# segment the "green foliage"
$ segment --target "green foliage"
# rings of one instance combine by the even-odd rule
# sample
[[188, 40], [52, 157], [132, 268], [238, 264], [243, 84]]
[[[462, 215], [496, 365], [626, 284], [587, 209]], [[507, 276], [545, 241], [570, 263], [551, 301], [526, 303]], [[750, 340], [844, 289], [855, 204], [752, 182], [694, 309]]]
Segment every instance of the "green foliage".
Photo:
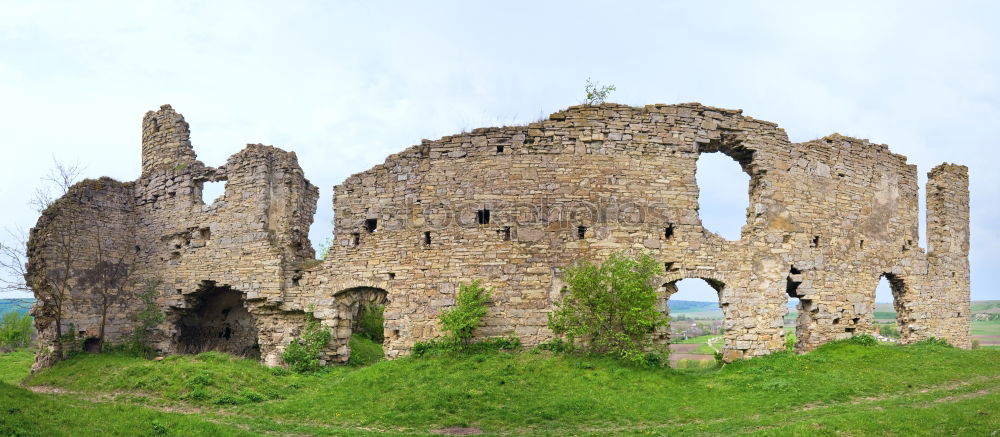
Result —
[[868, 334], [862, 334], [851, 337], [848, 341], [853, 344], [864, 346], [874, 346], [878, 344], [878, 342], [876, 338]]
[[520, 350], [522, 346], [519, 337], [513, 336], [497, 337], [489, 338], [474, 342], [466, 343], [456, 343], [447, 339], [416, 342], [410, 352], [416, 357], [421, 357], [435, 355], [468, 355], [481, 353], [502, 352], [511, 352]]
[[933, 337], [928, 338], [915, 343], [915, 345], [932, 346], [945, 347], [949, 348], [953, 348], [954, 346], [950, 344], [947, 340], [941, 338]]
[[586, 350], [592, 353], [605, 354], [636, 363], [643, 363], [647, 352], [653, 350], [658, 353], [667, 354], [669, 350], [652, 342], [652, 334], [659, 328], [667, 325], [669, 319], [657, 310], [656, 303], [658, 298], [653, 279], [660, 271], [660, 265], [647, 253], [633, 259], [617, 252], [599, 266], [583, 260], [565, 269], [562, 280], [568, 285], [562, 301], [556, 304], [556, 310], [549, 315], [548, 325], [555, 333], [565, 336], [570, 345], [576, 345], [578, 338]]
[[384, 305], [374, 304], [364, 306], [360, 311], [358, 323], [358, 333], [372, 341], [380, 344], [384, 342]]
[[586, 81], [585, 90], [586, 93], [585, 104], [591, 106], [603, 104], [610, 93], [616, 90], [615, 85], [602, 86], [597, 82], [593, 82], [589, 77]]
[[331, 338], [331, 332], [319, 323], [310, 310], [305, 316], [305, 325], [299, 337], [290, 343], [282, 354], [282, 360], [293, 370], [300, 373], [312, 372], [320, 369], [320, 352], [329, 342]]
[[981, 346], [980, 340], [978, 339], [973, 339], [971, 343], [971, 349], [976, 350], [974, 349], [979, 349]]
[[788, 351], [794, 351], [795, 348], [796, 338], [795, 334], [792, 332], [788, 332], [787, 334], [786, 332], [785, 349]]
[[349, 342], [350, 354], [348, 361], [348, 365], [359, 366], [364, 366], [376, 363], [385, 359], [383, 349], [381, 344], [374, 341], [365, 335], [359, 334], [353, 334]]
[[126, 351], [139, 356], [148, 356], [152, 355], [151, 336], [156, 327], [165, 319], [165, 315], [156, 302], [156, 298], [158, 294], [158, 288], [162, 281], [150, 278], [144, 285], [142, 289], [138, 294], [139, 302], [139, 309], [135, 316], [137, 325], [125, 347]]
[[0, 352], [6, 352], [17, 349], [27, 347], [31, 344], [33, 329], [33, 318], [27, 313], [22, 314], [17, 311], [11, 311], [3, 314], [0, 320]]
[[332, 237], [327, 237], [324, 241], [319, 243], [317, 246], [317, 258], [320, 260], [325, 260], [329, 253], [331, 247], [333, 243]]
[[446, 342], [457, 344], [466, 344], [470, 342], [476, 329], [480, 326], [482, 318], [486, 315], [488, 308], [487, 304], [491, 296], [492, 290], [487, 290], [482, 287], [479, 280], [475, 280], [469, 284], [464, 283], [460, 284], [455, 306], [450, 309], [442, 310], [439, 316], [442, 328], [448, 333], [445, 338]]

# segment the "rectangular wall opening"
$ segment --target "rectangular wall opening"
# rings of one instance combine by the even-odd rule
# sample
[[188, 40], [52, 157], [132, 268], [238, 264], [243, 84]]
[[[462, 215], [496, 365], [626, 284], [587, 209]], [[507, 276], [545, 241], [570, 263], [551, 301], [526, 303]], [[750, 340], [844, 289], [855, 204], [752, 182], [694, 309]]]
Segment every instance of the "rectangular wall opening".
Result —
[[577, 231], [577, 236], [579, 240], [582, 240], [586, 238], [587, 228], [586, 226], [578, 226]]
[[364, 227], [365, 229], [368, 233], [372, 233], [376, 231], [378, 223], [378, 219], [366, 219], [364, 223]]
[[423, 244], [428, 247], [431, 243], [431, 232], [426, 230], [423, 234]]
[[490, 209], [483, 209], [481, 210], [477, 210], [477, 223], [481, 225], [488, 224], [490, 223]]
[[674, 233], [674, 228], [673, 224], [668, 224], [668, 225], [664, 230], [664, 239], [669, 240], [673, 237]]

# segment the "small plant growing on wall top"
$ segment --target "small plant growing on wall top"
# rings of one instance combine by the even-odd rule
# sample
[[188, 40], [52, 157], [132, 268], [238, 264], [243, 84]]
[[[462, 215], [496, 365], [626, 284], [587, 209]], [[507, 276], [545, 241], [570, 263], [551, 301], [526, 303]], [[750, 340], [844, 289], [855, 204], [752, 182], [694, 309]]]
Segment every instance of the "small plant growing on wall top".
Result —
[[610, 93], [611, 92], [616, 90], [615, 85], [600, 86], [599, 82], [595, 82], [588, 78], [585, 87], [586, 97], [584, 103], [589, 106], [599, 105], [605, 103], [605, 100]]

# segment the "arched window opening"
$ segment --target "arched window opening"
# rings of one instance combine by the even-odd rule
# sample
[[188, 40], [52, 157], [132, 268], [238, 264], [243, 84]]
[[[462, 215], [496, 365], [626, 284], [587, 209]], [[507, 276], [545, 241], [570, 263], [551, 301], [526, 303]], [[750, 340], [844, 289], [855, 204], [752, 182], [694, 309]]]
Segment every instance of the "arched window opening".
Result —
[[740, 163], [720, 152], [714, 153], [701, 153], [697, 160], [696, 181], [699, 189], [698, 210], [703, 228], [731, 241], [740, 240], [742, 228], [746, 223], [749, 204], [749, 191], [750, 177], [741, 167]]
[[670, 317], [669, 330], [660, 334], [660, 341], [669, 343], [671, 351], [670, 358], [672, 366], [679, 368], [706, 368], [715, 366], [715, 354], [723, 351], [723, 327], [724, 315], [720, 305], [719, 295], [724, 287], [722, 282], [710, 279], [689, 278], [671, 282], [663, 285], [661, 291], [666, 297], [662, 310]]
[[900, 278], [890, 273], [884, 273], [880, 277], [876, 290], [873, 308], [873, 331], [879, 340], [889, 342], [897, 342], [904, 341], [908, 333], [908, 315], [904, 303], [904, 299], [907, 288], [905, 282]]

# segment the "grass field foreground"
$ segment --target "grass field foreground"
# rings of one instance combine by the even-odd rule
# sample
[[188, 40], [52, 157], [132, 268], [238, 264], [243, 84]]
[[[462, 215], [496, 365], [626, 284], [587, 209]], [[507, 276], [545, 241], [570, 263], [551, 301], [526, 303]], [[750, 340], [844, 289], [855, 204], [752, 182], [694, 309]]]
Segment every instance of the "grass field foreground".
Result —
[[[97, 429], [108, 435], [175, 435], [230, 435], [253, 434], [358, 435], [376, 431], [400, 435], [424, 435], [437, 428], [468, 425], [496, 435], [647, 435], [651, 434], [876, 435], [895, 433], [900, 435], [989, 434], [1000, 429], [1000, 350], [965, 351], [937, 345], [865, 346], [846, 341], [826, 345], [805, 356], [783, 352], [706, 371], [629, 367], [608, 359], [527, 351], [515, 353], [489, 352], [472, 355], [445, 355], [384, 361], [365, 367], [337, 367], [312, 375], [298, 375], [216, 353], [170, 357], [158, 362], [120, 355], [92, 355], [76, 357], [27, 379], [26, 386], [51, 394], [38, 394], [10, 385], [0, 385], [0, 403], [11, 412], [0, 418], [0, 435], [74, 435], [74, 430]], [[16, 366], [4, 363], [23, 359], [0, 355], [0, 368], [9, 373]]]

